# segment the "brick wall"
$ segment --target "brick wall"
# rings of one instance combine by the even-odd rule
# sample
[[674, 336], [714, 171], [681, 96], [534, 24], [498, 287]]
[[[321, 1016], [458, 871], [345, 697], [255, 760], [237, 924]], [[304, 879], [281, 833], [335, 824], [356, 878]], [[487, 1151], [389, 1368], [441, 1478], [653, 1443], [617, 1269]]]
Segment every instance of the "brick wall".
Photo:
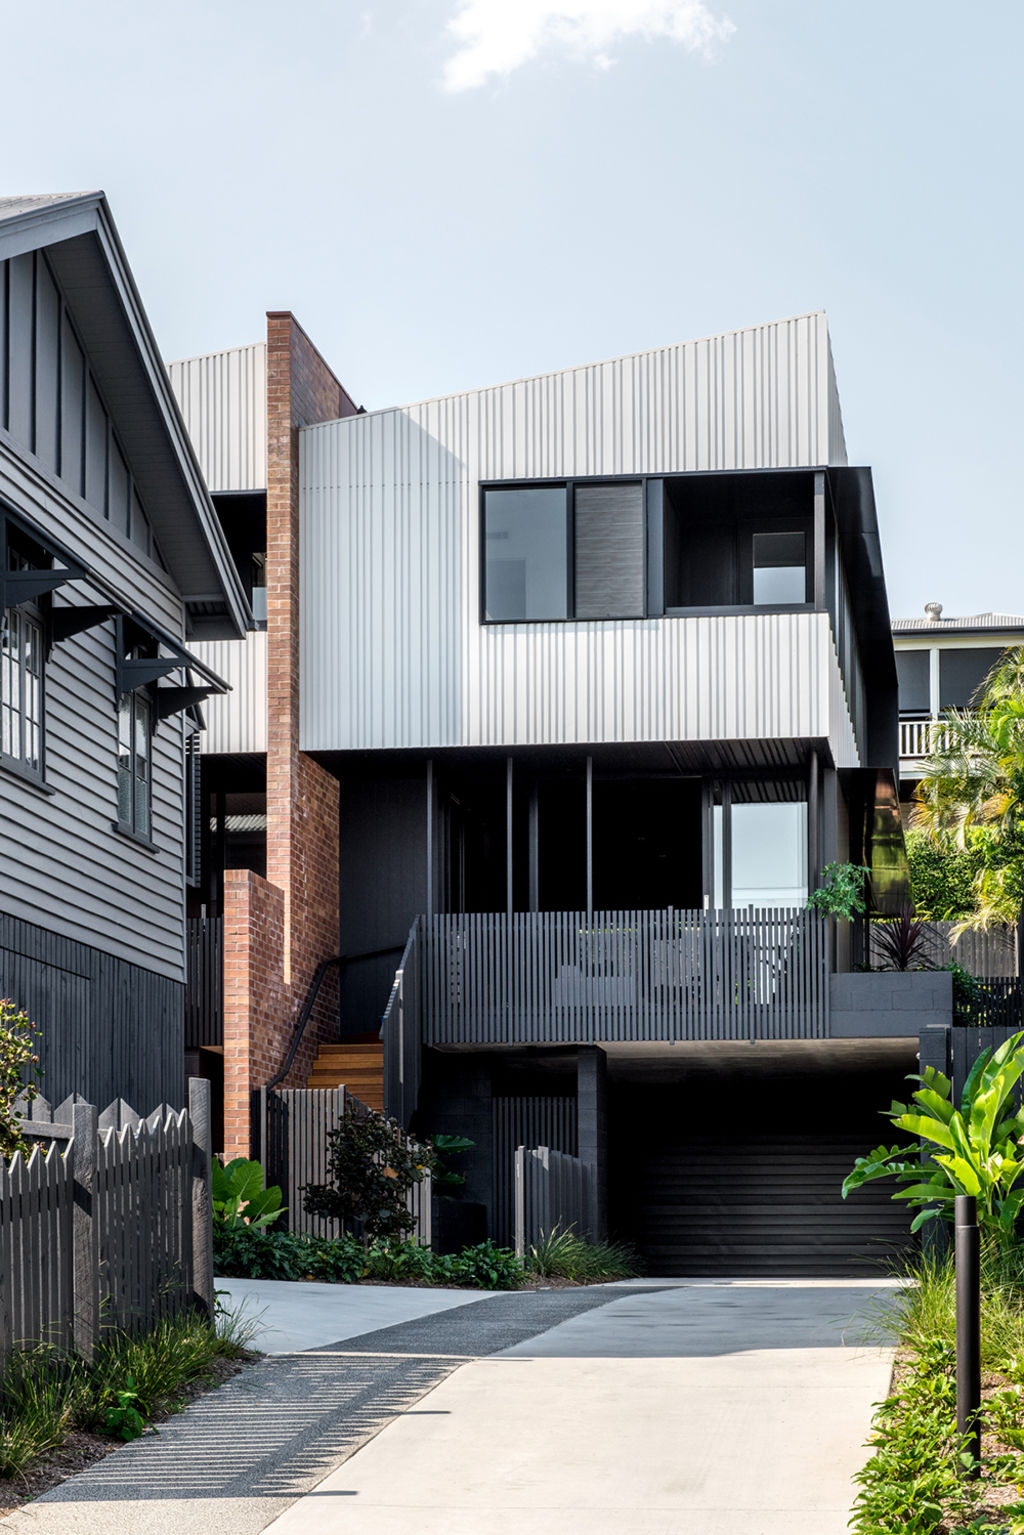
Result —
[[290, 1035], [291, 997], [284, 980], [284, 893], [250, 870], [227, 870], [224, 877], [224, 1158], [249, 1155], [251, 1091], [274, 1075], [286, 1051]]
[[[225, 1125], [226, 1153], [240, 1155], [248, 1146], [249, 1093], [279, 1070], [319, 962], [339, 952], [338, 842], [339, 838], [339, 786], [331, 774], [299, 750], [299, 525], [298, 430], [302, 426], [355, 413], [355, 406], [291, 314], [276, 312], [267, 316], [267, 625], [268, 659], [267, 880], [243, 873], [226, 875], [225, 899]], [[320, 1038], [332, 1037], [337, 1015], [337, 974], [331, 970], [321, 990], [319, 1002], [287, 1080], [289, 1086], [303, 1086]]]

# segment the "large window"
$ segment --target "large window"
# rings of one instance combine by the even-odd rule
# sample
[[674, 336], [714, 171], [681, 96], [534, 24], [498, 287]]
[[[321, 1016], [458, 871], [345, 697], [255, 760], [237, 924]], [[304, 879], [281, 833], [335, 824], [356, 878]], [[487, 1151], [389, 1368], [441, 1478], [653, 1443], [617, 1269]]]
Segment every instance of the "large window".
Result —
[[713, 901], [715, 908], [802, 908], [808, 897], [808, 807], [806, 802], [755, 802], [733, 803], [727, 793], [713, 808]]
[[484, 618], [489, 621], [509, 621], [643, 617], [645, 609], [644, 594], [645, 529], [643, 487], [640, 481], [549, 486], [530, 486], [487, 489], [484, 494]]
[[121, 695], [118, 716], [118, 824], [121, 829], [147, 840], [151, 838], [152, 721], [153, 717], [152, 703], [145, 689], [136, 689]]

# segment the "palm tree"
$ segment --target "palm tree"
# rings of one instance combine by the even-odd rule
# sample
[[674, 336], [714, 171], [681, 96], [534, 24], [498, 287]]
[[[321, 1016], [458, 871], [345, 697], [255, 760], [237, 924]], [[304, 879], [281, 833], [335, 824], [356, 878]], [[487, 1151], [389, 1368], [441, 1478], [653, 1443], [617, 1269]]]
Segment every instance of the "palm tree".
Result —
[[967, 928], [983, 929], [995, 924], [1020, 924], [1024, 891], [1024, 646], [1007, 650], [977, 691], [970, 710], [950, 710], [932, 734], [931, 749], [917, 792], [912, 826], [923, 831], [936, 847], [952, 851], [969, 847], [981, 855], [973, 884], [975, 911], [960, 924], [957, 934]]

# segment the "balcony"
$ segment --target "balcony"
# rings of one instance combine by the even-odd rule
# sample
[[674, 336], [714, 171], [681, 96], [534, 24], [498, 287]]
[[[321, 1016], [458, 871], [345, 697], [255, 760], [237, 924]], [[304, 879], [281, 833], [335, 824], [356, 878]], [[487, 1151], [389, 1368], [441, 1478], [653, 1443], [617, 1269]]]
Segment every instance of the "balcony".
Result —
[[900, 777], [919, 777], [923, 769], [923, 763], [934, 749], [945, 749], [949, 741], [948, 727], [945, 721], [935, 718], [901, 719], [899, 726]]
[[806, 1039], [827, 1037], [830, 960], [830, 925], [813, 911], [776, 909], [542, 913], [443, 915], [418, 919], [403, 965], [407, 975], [416, 972], [420, 1037], [426, 1045], [513, 1045], [639, 1041]]

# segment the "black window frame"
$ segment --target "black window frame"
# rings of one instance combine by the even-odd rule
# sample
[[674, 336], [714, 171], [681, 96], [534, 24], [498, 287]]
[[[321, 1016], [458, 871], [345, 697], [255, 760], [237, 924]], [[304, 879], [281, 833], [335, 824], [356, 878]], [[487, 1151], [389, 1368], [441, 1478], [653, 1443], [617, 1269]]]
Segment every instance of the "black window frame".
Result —
[[[46, 705], [46, 671], [51, 642], [50, 614], [51, 606], [50, 593], [46, 592], [39, 596], [5, 605], [0, 615], [0, 720], [7, 709], [4, 687], [10, 631], [14, 622], [29, 626], [35, 635], [35, 652], [38, 658], [38, 717], [30, 722], [25, 706], [26, 667], [19, 665], [19, 699], [17, 708], [12, 708], [12, 717], [18, 724], [20, 752], [12, 753], [4, 749], [4, 730], [0, 722], [0, 767], [38, 786], [45, 787], [47, 710]], [[53, 562], [49, 552], [17, 524], [6, 516], [0, 553], [6, 572], [51, 571]], [[26, 730], [32, 727], [36, 730], [38, 745], [36, 761], [28, 761], [24, 751]]]
[[[821, 467], [790, 466], [755, 470], [709, 470], [630, 474], [553, 476], [533, 478], [505, 478], [478, 482], [478, 528], [479, 532], [478, 589], [479, 622], [484, 627], [576, 623], [631, 622], [698, 616], [731, 616], [828, 611], [824, 577], [825, 543], [818, 547], [817, 511], [810, 514], [810, 527], [798, 529], [806, 534], [806, 600], [801, 603], [770, 604], [736, 603], [681, 607], [665, 605], [664, 538], [664, 485], [669, 482], [733, 475], [767, 477], [777, 474], [807, 474], [814, 499], [827, 494], [827, 476]], [[490, 618], [487, 613], [486, 495], [490, 491], [527, 489], [565, 489], [567, 616], [543, 618]], [[642, 486], [644, 529], [643, 578], [643, 614], [612, 615], [598, 619], [575, 616], [575, 488], [614, 484]], [[784, 517], [748, 518], [743, 525], [749, 534], [747, 553], [736, 555], [752, 568], [752, 533], [760, 531], [786, 531]]]
[[[156, 719], [155, 689], [146, 685], [124, 691], [118, 698], [116, 718], [116, 759], [117, 763], [116, 798], [117, 809], [114, 829], [148, 846], [153, 846], [153, 748]], [[136, 746], [139, 704], [145, 704], [147, 718], [146, 722], [145, 827], [140, 827], [136, 804], [136, 783], [141, 777], [136, 770], [139, 757]], [[123, 761], [121, 727], [125, 713], [128, 719], [128, 818], [121, 815], [121, 791], [123, 779]], [[129, 659], [144, 659], [133, 652]]]

